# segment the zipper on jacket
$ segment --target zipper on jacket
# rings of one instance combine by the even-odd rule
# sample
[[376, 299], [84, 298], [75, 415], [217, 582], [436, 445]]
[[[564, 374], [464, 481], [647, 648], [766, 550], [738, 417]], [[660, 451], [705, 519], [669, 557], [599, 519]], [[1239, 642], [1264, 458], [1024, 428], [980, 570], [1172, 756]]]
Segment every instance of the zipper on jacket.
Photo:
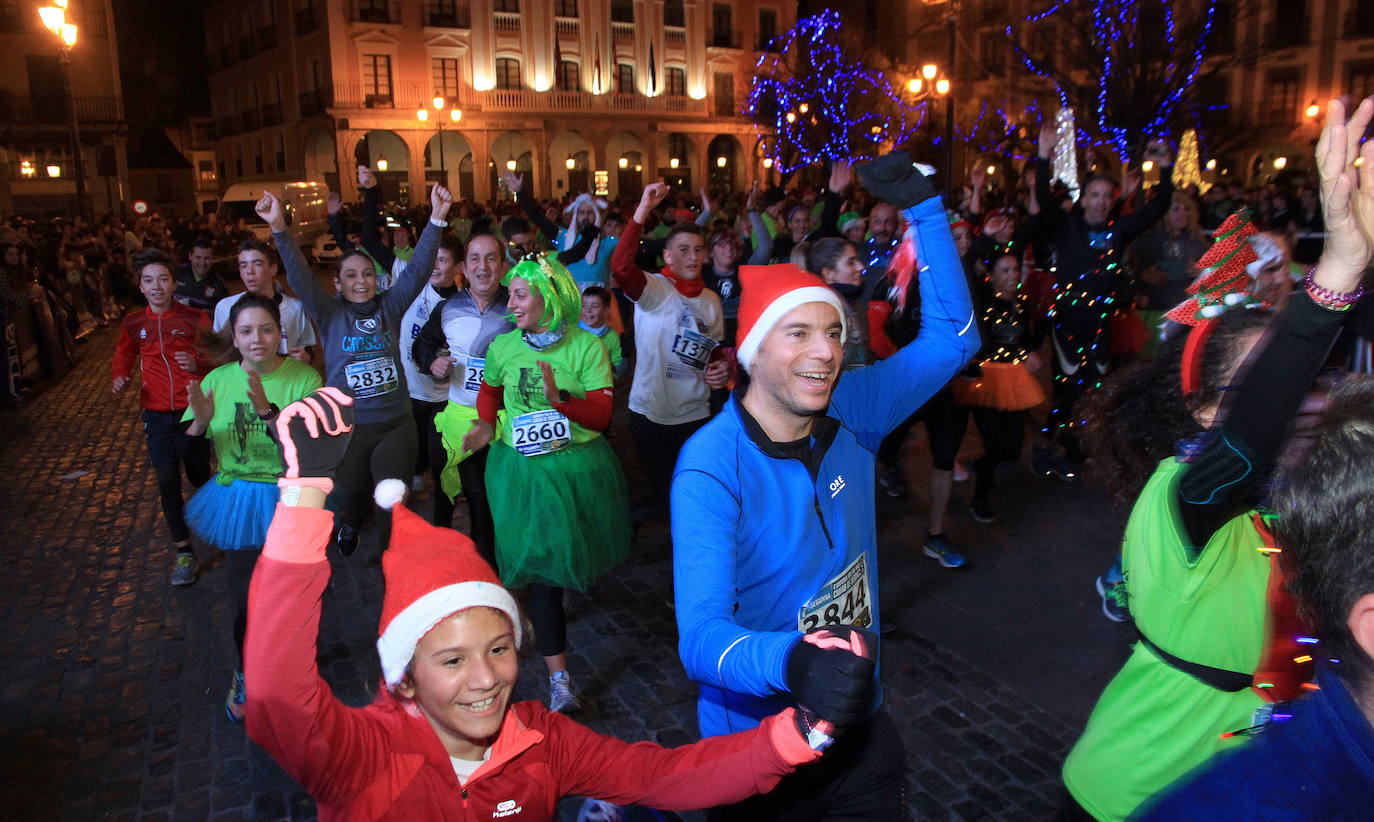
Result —
[[813, 484], [813, 501], [814, 509], [826, 538], [830, 550], [835, 550], [835, 546], [834, 542], [823, 515], [818, 495], [815, 493]]
[[165, 341], [162, 330], [162, 316], [168, 312], [157, 313], [159, 354], [163, 360], [167, 370], [168, 377], [169, 405], [169, 410], [176, 411], [176, 405], [174, 400], [175, 396], [175, 381], [170, 363], [167, 359], [165, 351]]

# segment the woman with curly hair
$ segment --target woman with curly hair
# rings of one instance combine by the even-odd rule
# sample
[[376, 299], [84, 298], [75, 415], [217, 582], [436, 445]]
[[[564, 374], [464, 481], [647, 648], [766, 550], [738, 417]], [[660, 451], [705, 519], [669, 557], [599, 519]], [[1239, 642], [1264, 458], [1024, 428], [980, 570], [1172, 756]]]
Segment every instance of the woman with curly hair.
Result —
[[1108, 685], [1065, 764], [1062, 775], [1071, 797], [1063, 818], [1124, 819], [1153, 794], [1264, 723], [1265, 705], [1300, 692], [1304, 673], [1288, 664], [1298, 652], [1276, 653], [1293, 639], [1284, 631], [1287, 601], [1268, 534], [1256, 506], [1305, 396], [1316, 377], [1350, 307], [1364, 294], [1359, 285], [1374, 248], [1374, 225], [1357, 222], [1355, 213], [1374, 214], [1374, 178], [1356, 183], [1359, 140], [1374, 113], [1374, 100], [1365, 100], [1346, 126], [1343, 104], [1333, 100], [1317, 151], [1328, 236], [1322, 258], [1280, 315], [1231, 305], [1220, 293], [1244, 288], [1243, 261], [1230, 255], [1206, 274], [1218, 287], [1197, 294], [1201, 308], [1190, 319], [1191, 331], [1175, 340], [1165, 355], [1122, 372], [1095, 395], [1090, 441], [1100, 471], [1122, 495], [1137, 494], [1123, 539], [1125, 582], [1140, 639], [1123, 667]]
[[503, 583], [509, 588], [525, 588], [528, 611], [550, 676], [550, 709], [569, 713], [580, 708], [567, 668], [564, 588], [583, 590], [627, 556], [631, 534], [625, 481], [615, 456], [601, 433], [610, 425], [614, 377], [607, 351], [596, 336], [578, 327], [581, 298], [572, 276], [550, 253], [524, 260], [505, 274], [511, 320], [517, 328], [494, 339], [487, 351], [485, 373], [477, 401], [478, 419], [463, 441], [462, 450], [472, 452], [492, 444], [485, 478], [495, 527], [497, 559]]

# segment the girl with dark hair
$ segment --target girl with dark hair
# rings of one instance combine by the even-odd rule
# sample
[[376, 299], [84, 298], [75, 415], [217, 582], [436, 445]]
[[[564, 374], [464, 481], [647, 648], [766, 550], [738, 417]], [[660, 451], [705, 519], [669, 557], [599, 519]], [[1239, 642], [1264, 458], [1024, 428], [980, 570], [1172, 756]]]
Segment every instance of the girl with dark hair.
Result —
[[855, 245], [842, 237], [826, 237], [807, 244], [805, 269], [819, 276], [842, 297], [846, 308], [845, 328], [847, 337], [843, 340], [843, 368], [847, 370], [872, 364], [875, 360], [869, 346], [867, 294], [862, 282], [863, 266]]
[[[1348, 309], [1364, 294], [1359, 284], [1374, 249], [1374, 221], [1359, 223], [1354, 215], [1374, 206], [1374, 179], [1359, 185], [1355, 160], [1360, 138], [1374, 113], [1374, 100], [1365, 100], [1346, 126], [1342, 103], [1332, 100], [1317, 151], [1328, 236], [1322, 259], [1308, 275], [1306, 286], [1276, 318], [1259, 309], [1198, 310], [1189, 333], [1174, 341], [1165, 355], [1121, 373], [1093, 398], [1090, 433], [1095, 465], [1121, 495], [1138, 492], [1123, 538], [1123, 562], [1131, 609], [1140, 638], [1128, 660], [1106, 689], [1064, 766], [1063, 777], [1073, 802], [1064, 817], [1126, 818], [1146, 799], [1216, 753], [1237, 743], [1264, 721], [1264, 705], [1299, 693], [1304, 674], [1292, 668], [1293, 653], [1274, 653], [1290, 640], [1274, 629], [1288, 604], [1272, 546], [1255, 506], [1305, 396], [1318, 373]], [[1246, 278], [1242, 270], [1225, 288], [1241, 289]], [[1220, 262], [1207, 275], [1230, 276]], [[1219, 289], [1206, 295], [1220, 304]]]
[[191, 422], [186, 434], [211, 438], [220, 470], [200, 488], [186, 506], [186, 520], [193, 534], [224, 552], [235, 616], [234, 635], [239, 657], [224, 708], [231, 721], [243, 720], [245, 696], [241, 661], [246, 620], [248, 586], [278, 499], [276, 482], [283, 466], [276, 446], [266, 428], [278, 409], [310, 394], [322, 385], [319, 374], [311, 367], [279, 353], [282, 315], [274, 300], [255, 294], [245, 294], [230, 308], [228, 334], [237, 358], [188, 384], [189, 405], [182, 420]]

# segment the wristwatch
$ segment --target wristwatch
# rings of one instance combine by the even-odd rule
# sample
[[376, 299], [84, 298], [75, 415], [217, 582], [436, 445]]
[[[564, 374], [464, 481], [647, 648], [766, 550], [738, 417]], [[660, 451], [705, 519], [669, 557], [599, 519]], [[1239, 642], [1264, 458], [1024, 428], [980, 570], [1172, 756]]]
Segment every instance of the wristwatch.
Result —
[[280, 412], [280, 408], [274, 403], [269, 403], [268, 409], [266, 413], [259, 412], [255, 411], [258, 417], [262, 421], [266, 421], [272, 419]]
[[558, 404], [564, 404], [570, 401], [571, 397], [570, 392], [565, 389], [559, 389], [558, 393], [560, 402]]

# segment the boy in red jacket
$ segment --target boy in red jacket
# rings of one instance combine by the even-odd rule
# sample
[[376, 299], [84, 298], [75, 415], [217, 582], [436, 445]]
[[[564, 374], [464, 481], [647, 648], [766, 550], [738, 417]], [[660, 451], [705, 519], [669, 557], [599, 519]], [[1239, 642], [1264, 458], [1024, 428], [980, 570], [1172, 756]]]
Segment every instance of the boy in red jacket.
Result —
[[197, 566], [185, 517], [180, 475], [183, 467], [194, 488], [209, 480], [211, 444], [208, 438], [188, 436], [182, 417], [188, 405], [188, 382], [209, 370], [209, 364], [196, 349], [199, 334], [210, 331], [209, 317], [199, 310], [175, 302], [170, 256], [151, 248], [137, 254], [131, 262], [148, 305], [132, 311], [123, 318], [113, 360], [113, 393], [118, 395], [129, 387], [136, 362], [141, 372], [140, 407], [149, 454], [156, 476], [164, 514], [171, 532], [175, 556], [171, 580], [173, 586], [191, 585], [196, 579]]
[[510, 704], [518, 673], [517, 649], [528, 630], [513, 599], [467, 537], [449, 528], [435, 528], [399, 504], [405, 485], [388, 479], [377, 488], [377, 503], [394, 509], [390, 548], [382, 555], [385, 586], [378, 648], [385, 685], [370, 706], [352, 709], [336, 700], [318, 673], [315, 659], [321, 598], [330, 576], [326, 555], [333, 515], [322, 508], [352, 431], [352, 398], [328, 386], [284, 409], [273, 424], [286, 467], [281, 496], [250, 591], [245, 658], [247, 730], [318, 802], [320, 819], [489, 820], [511, 817], [526, 822], [552, 819], [560, 796], [586, 795], [622, 804], [640, 803], [673, 811], [729, 803], [772, 788], [781, 776], [820, 757], [829, 731], [862, 721], [872, 697], [871, 635], [849, 628], [814, 633], [794, 654], [807, 686], [794, 694], [806, 710], [787, 709], [750, 730], [669, 750], [648, 742], [631, 744], [599, 734], [535, 701]]

